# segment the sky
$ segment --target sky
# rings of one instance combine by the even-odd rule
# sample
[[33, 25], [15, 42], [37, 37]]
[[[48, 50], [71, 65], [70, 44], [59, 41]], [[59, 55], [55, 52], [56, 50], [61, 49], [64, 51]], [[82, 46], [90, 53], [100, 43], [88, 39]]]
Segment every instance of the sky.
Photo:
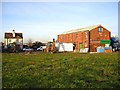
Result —
[[111, 36], [116, 36], [118, 33], [118, 3], [116, 2], [3, 2], [2, 5], [2, 34], [0, 34], [2, 38], [0, 38], [0, 42], [3, 41], [4, 41], [4, 33], [7, 32], [12, 32], [13, 28], [16, 32], [22, 32], [23, 34], [24, 43], [27, 43], [29, 40], [30, 38], [33, 42], [38, 41], [45, 42], [52, 41], [53, 38], [57, 39], [57, 35], [69, 30], [73, 29], [80, 28], [88, 26], [101, 24], [109, 30], [111, 31]]

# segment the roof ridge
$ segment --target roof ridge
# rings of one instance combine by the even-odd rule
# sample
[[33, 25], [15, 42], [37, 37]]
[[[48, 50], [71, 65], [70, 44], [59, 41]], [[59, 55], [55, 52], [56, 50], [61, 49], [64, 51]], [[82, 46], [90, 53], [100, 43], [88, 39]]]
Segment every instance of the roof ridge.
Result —
[[103, 26], [100, 24], [96, 25], [94, 25], [81, 28], [74, 29], [67, 31], [66, 31], [61, 34], [64, 34], [76, 32], [81, 31], [85, 31], [89, 30], [89, 31], [99, 26]]

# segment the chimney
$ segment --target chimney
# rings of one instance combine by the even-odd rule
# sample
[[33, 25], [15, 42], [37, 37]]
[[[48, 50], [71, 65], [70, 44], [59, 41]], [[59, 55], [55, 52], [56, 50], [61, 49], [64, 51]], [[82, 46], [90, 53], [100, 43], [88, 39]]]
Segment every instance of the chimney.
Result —
[[13, 30], [12, 35], [13, 33], [13, 37], [15, 37], [15, 30]]

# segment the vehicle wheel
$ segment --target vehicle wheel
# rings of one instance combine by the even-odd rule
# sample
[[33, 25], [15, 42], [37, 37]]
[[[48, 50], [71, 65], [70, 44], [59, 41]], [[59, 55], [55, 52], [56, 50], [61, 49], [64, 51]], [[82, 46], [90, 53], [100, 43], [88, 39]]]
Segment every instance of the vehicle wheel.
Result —
[[113, 48], [112, 51], [115, 52], [115, 48]]

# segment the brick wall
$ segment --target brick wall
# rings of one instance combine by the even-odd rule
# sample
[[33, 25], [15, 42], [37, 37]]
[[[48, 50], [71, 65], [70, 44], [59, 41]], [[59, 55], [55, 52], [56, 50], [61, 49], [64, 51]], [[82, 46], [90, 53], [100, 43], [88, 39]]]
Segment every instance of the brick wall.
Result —
[[103, 30], [102, 32], [98, 32], [98, 27], [94, 29], [90, 31], [90, 50], [91, 52], [95, 52], [97, 47], [100, 46], [105, 46], [105, 44], [100, 45], [102, 44], [100, 44], [100, 40], [110, 40], [110, 36], [111, 38], [110, 33], [106, 28], [100, 27], [104, 29]]

